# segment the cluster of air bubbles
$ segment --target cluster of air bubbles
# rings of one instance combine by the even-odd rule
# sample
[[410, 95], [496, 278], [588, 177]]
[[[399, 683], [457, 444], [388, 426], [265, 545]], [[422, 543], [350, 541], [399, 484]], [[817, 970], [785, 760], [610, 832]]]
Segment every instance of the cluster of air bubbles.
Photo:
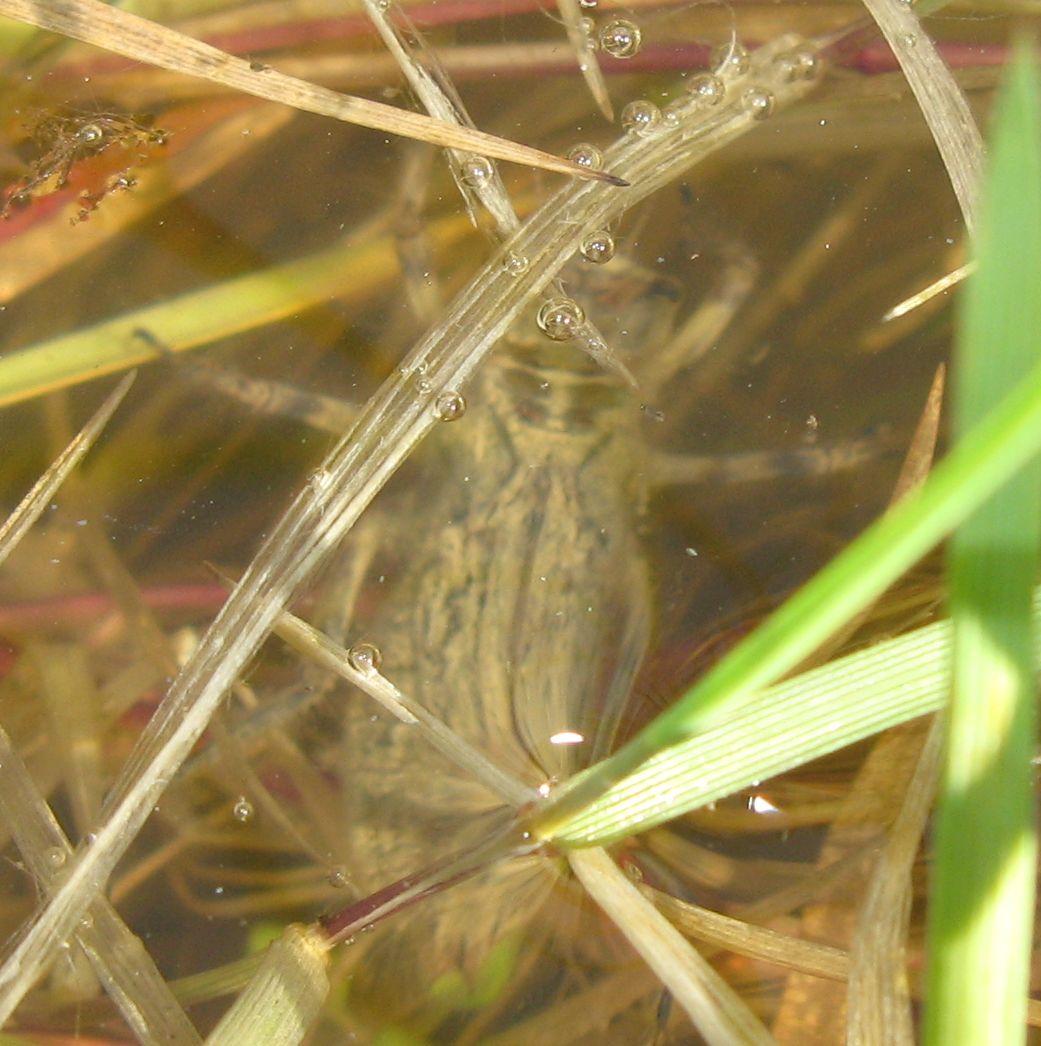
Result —
[[735, 40], [714, 49], [711, 56], [711, 67], [720, 75], [726, 77], [735, 77], [743, 75], [747, 72], [750, 62], [749, 52], [741, 43]]
[[515, 276], [519, 276], [526, 272], [529, 267], [529, 263], [528, 258], [513, 251], [508, 251], [503, 258], [503, 269], [508, 275]]
[[639, 134], [646, 134], [654, 130], [661, 123], [661, 112], [657, 105], [649, 101], [640, 99], [632, 101], [626, 105], [621, 114], [622, 127], [627, 131]]
[[537, 315], [537, 324], [546, 336], [554, 341], [566, 341], [575, 337], [585, 323], [585, 314], [578, 302], [566, 297], [553, 297], [542, 304]]
[[477, 155], [470, 155], [460, 165], [459, 177], [464, 185], [475, 189], [483, 187], [491, 180], [494, 170], [492, 163], [485, 157]]
[[600, 49], [606, 54], [617, 59], [626, 59], [634, 57], [639, 51], [642, 43], [642, 32], [637, 24], [625, 18], [612, 18], [601, 26], [597, 40]]
[[718, 105], [724, 98], [726, 91], [725, 83], [719, 76], [709, 73], [692, 76], [686, 83], [686, 90], [692, 99], [701, 105], [710, 106]]
[[770, 116], [774, 107], [774, 95], [764, 87], [758, 86], [752, 86], [745, 91], [741, 99], [743, 107], [754, 119], [763, 120]]
[[382, 664], [382, 654], [378, 647], [371, 643], [362, 641], [351, 646], [347, 654], [348, 662], [353, 669], [363, 675], [373, 675], [377, 673]]
[[465, 415], [467, 404], [463, 395], [453, 390], [446, 390], [437, 397], [434, 407], [435, 414], [440, 421], [449, 422], [457, 420]]
[[254, 811], [253, 804], [244, 796], [239, 796], [235, 802], [232, 809], [233, 818], [241, 823], [246, 823], [253, 817]]
[[603, 154], [599, 148], [589, 143], [579, 143], [571, 148], [566, 155], [568, 159], [579, 166], [591, 170], [600, 170], [603, 164]]
[[589, 234], [582, 242], [580, 249], [582, 256], [588, 261], [599, 264], [607, 263], [614, 256], [616, 247], [614, 239], [610, 232], [606, 230], [599, 230]]
[[774, 60], [783, 81], [792, 82], [801, 80], [808, 81], [815, 79], [820, 70], [820, 64], [818, 56], [811, 47], [804, 45], [782, 53]]

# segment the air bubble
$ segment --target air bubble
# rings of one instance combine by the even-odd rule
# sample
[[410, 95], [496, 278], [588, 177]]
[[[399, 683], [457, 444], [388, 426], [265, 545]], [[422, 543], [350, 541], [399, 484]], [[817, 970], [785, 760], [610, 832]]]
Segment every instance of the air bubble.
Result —
[[65, 865], [67, 858], [67, 853], [65, 849], [57, 846], [47, 848], [45, 852], [45, 857], [48, 864], [51, 868], [56, 870], [61, 868]]
[[764, 120], [770, 116], [774, 107], [774, 96], [770, 91], [762, 87], [757, 86], [748, 88], [742, 96], [742, 104], [746, 111], [750, 113], [754, 119]]
[[661, 119], [661, 113], [659, 109], [654, 103], [644, 100], [636, 100], [626, 105], [621, 116], [622, 126], [628, 131], [639, 133], [645, 133], [654, 129], [659, 123]]
[[368, 642], [359, 642], [350, 648], [347, 655], [350, 666], [358, 672], [364, 675], [374, 675], [379, 669], [382, 664], [382, 654], [378, 647]]
[[775, 61], [782, 80], [786, 82], [794, 82], [800, 80], [810, 81], [816, 78], [820, 65], [818, 56], [811, 48], [804, 46], [780, 54]]
[[616, 247], [615, 242], [609, 231], [601, 230], [592, 233], [583, 240], [580, 250], [583, 257], [590, 262], [601, 264], [608, 262], [614, 256]]
[[504, 257], [503, 262], [503, 267], [506, 273], [512, 276], [518, 276], [526, 272], [529, 266], [529, 262], [526, 257], [510, 250]]
[[468, 157], [460, 166], [460, 176], [462, 183], [472, 188], [480, 188], [489, 182], [492, 177], [494, 169], [490, 161], [485, 157], [475, 155]]
[[713, 74], [700, 74], [693, 77], [687, 82], [686, 90], [697, 102], [709, 106], [715, 106], [723, 100], [726, 92], [725, 84], [721, 78]]
[[102, 127], [96, 124], [87, 124], [80, 128], [76, 135], [77, 140], [81, 143], [89, 145], [98, 142], [105, 136]]
[[253, 817], [254, 809], [253, 804], [244, 796], [240, 796], [236, 801], [233, 807], [232, 812], [234, 818], [241, 823], [246, 823]]
[[801, 79], [809, 81], [817, 78], [821, 67], [820, 59], [817, 53], [810, 46], [802, 46], [793, 50], [792, 54], [796, 57], [801, 74]]
[[345, 889], [349, 882], [349, 877], [345, 865], [336, 865], [330, 869], [327, 880], [330, 886], [335, 889]]
[[603, 163], [603, 155], [600, 149], [590, 143], [578, 143], [567, 154], [567, 158], [581, 167], [592, 170], [599, 170]]
[[638, 25], [628, 19], [614, 18], [603, 25], [600, 30], [598, 39], [599, 45], [603, 52], [617, 59], [626, 59], [634, 57], [639, 51], [642, 43], [642, 34]]
[[712, 52], [711, 65], [720, 76], [735, 77], [745, 74], [749, 68], [750, 58], [747, 49], [737, 41], [730, 44], [723, 45]]
[[462, 394], [449, 390], [439, 395], [435, 403], [435, 413], [439, 420], [449, 422], [457, 420], [465, 414], [467, 404]]
[[537, 324], [549, 339], [556, 341], [565, 341], [574, 338], [585, 321], [585, 315], [581, 307], [572, 298], [558, 297], [546, 301], [539, 310], [537, 316]]

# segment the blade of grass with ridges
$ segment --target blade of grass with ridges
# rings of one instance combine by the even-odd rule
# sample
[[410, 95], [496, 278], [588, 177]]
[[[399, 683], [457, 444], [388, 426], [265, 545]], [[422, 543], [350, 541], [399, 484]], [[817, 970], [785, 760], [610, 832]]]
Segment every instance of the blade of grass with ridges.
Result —
[[[1030, 601], [1041, 533], [1041, 463], [1036, 459], [1018, 473], [960, 527], [952, 539], [949, 562], [954, 645], [946, 760], [940, 799], [929, 920], [929, 986], [925, 1040], [930, 1043], [1007, 1046], [1023, 1041], [1032, 939], [1037, 846], [1032, 761], [1036, 745], [1035, 678]], [[966, 433], [1041, 355], [1041, 120], [1037, 76], [1026, 47], [1021, 45], [998, 101], [992, 156], [976, 250], [979, 272], [968, 282], [957, 349], [954, 423], [957, 436]]]

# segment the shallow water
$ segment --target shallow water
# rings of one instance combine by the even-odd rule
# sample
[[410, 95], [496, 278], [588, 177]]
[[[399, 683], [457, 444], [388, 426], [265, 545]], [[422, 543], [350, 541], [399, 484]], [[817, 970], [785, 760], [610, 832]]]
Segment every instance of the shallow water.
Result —
[[[775, 112], [759, 127], [635, 209], [611, 230], [615, 255], [599, 266], [579, 257], [564, 282], [636, 378], [636, 388], [540, 332], [532, 307], [448, 412], [454, 415], [403, 466], [300, 600], [299, 613], [346, 643], [376, 643], [386, 675], [527, 788], [550, 787], [630, 734], [883, 508], [950, 332], [950, 311], [940, 302], [883, 325], [885, 311], [957, 263], [963, 228], [942, 171], [898, 76], [836, 69], [792, 112]], [[148, 110], [171, 136], [161, 155], [128, 155], [138, 187], [110, 194], [84, 222], [69, 224], [79, 190], [38, 200], [8, 221], [4, 339], [12, 350], [366, 234], [373, 249], [342, 256], [344, 291], [316, 306], [302, 294], [263, 323], [220, 324], [222, 306], [178, 305], [173, 315], [212, 330], [193, 357], [359, 405], [394, 371], [435, 312], [490, 254], [486, 235], [468, 233], [450, 177], [419, 148], [305, 115], [262, 129], [262, 115], [182, 95], [188, 81], [159, 89], [157, 75], [90, 68], [86, 85], [71, 55], [46, 54], [18, 106]], [[74, 842], [85, 836], [136, 735], [224, 594], [204, 562], [238, 575], [334, 439], [265, 400], [273, 415], [235, 403], [185, 362], [149, 362], [87, 467], [3, 568], [3, 634], [10, 647], [0, 717]], [[168, 791], [111, 881], [115, 904], [170, 979], [228, 962], [291, 919], [311, 920], [479, 841], [502, 801], [344, 683], [336, 686], [274, 639], [253, 662], [201, 750]], [[695, 1041], [687, 1023], [555, 857], [530, 857], [489, 871], [382, 924], [333, 955], [334, 987], [312, 1041], [579, 1042]], [[816, 907], [815, 935], [844, 946], [849, 928], [816, 897], [822, 859], [871, 839], [871, 824], [839, 840], [827, 834], [868, 746], [627, 843], [646, 880], [678, 896], [793, 930]], [[516, 74], [460, 83], [479, 127], [563, 152], [580, 140], [606, 146], [615, 136], [570, 70], [543, 76], [544, 54]], [[614, 103], [674, 97], [697, 45], [726, 43], [728, 18], [700, 9], [636, 14], [645, 45], [630, 75], [609, 67]], [[9, 405], [0, 416], [11, 505], [101, 397], [100, 381]], [[118, 1038], [122, 1024], [69, 963], [27, 1000], [11, 1028], [69, 1028]], [[814, 1041], [792, 1018], [796, 987], [777, 968], [723, 953], [715, 961], [783, 1041]], [[855, 19], [857, 9], [787, 7], [740, 9], [740, 36], [757, 43], [783, 30], [823, 31]], [[460, 44], [564, 39], [551, 18], [528, 15], [458, 25]], [[39, 663], [57, 649], [79, 651], [84, 710], [71, 715], [41, 681]], [[264, 58], [317, 71], [354, 45], [308, 41]], [[4, 924], [12, 932], [37, 903], [31, 880], [9, 862]], [[559, 180], [502, 168], [522, 216]], [[702, 463], [697, 481], [663, 484], [655, 454]], [[811, 451], [857, 451], [857, 466], [817, 472]], [[814, 996], [821, 1042], [842, 992]], [[178, 324], [150, 313], [132, 321], [162, 342]], [[236, 117], [246, 122], [218, 146], [193, 137]], [[827, 894], [841, 914], [857, 902], [839, 883]], [[217, 1018], [220, 1000], [191, 1011], [201, 1029]], [[121, 210], [156, 199], [130, 226], [119, 228]], [[973, 100], [986, 105], [988, 77], [975, 71]], [[186, 181], [159, 203], [177, 162]], [[228, 159], [192, 182], [217, 149]], [[451, 46], [452, 28], [433, 32], [434, 47]]]

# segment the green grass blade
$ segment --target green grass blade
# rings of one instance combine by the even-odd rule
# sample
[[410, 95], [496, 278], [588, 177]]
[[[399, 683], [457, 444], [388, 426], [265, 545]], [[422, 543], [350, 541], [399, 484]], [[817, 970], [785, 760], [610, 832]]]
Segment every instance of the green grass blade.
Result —
[[[954, 628], [953, 681], [929, 923], [929, 990], [925, 1040], [930, 1043], [1008, 1046], [1024, 1041], [1037, 848], [1031, 760], [1035, 750], [1035, 679], [1030, 601], [1041, 533], [1041, 463], [1036, 460], [1007, 483], [955, 533], [950, 552], [951, 611]], [[967, 287], [956, 368], [955, 434], [965, 434], [1041, 355], [1041, 118], [1036, 71], [1022, 46], [1001, 93], [977, 251], [978, 273]]]
[[553, 839], [564, 833], [569, 822], [647, 760], [735, 713], [758, 691], [797, 666], [824, 641], [869, 604], [930, 549], [967, 518], [981, 504], [1041, 449], [1041, 366], [1036, 365], [1013, 392], [940, 463], [922, 489], [889, 511], [793, 596], [673, 706], [609, 758], [570, 781], [529, 818], [527, 828], [543, 839]]

